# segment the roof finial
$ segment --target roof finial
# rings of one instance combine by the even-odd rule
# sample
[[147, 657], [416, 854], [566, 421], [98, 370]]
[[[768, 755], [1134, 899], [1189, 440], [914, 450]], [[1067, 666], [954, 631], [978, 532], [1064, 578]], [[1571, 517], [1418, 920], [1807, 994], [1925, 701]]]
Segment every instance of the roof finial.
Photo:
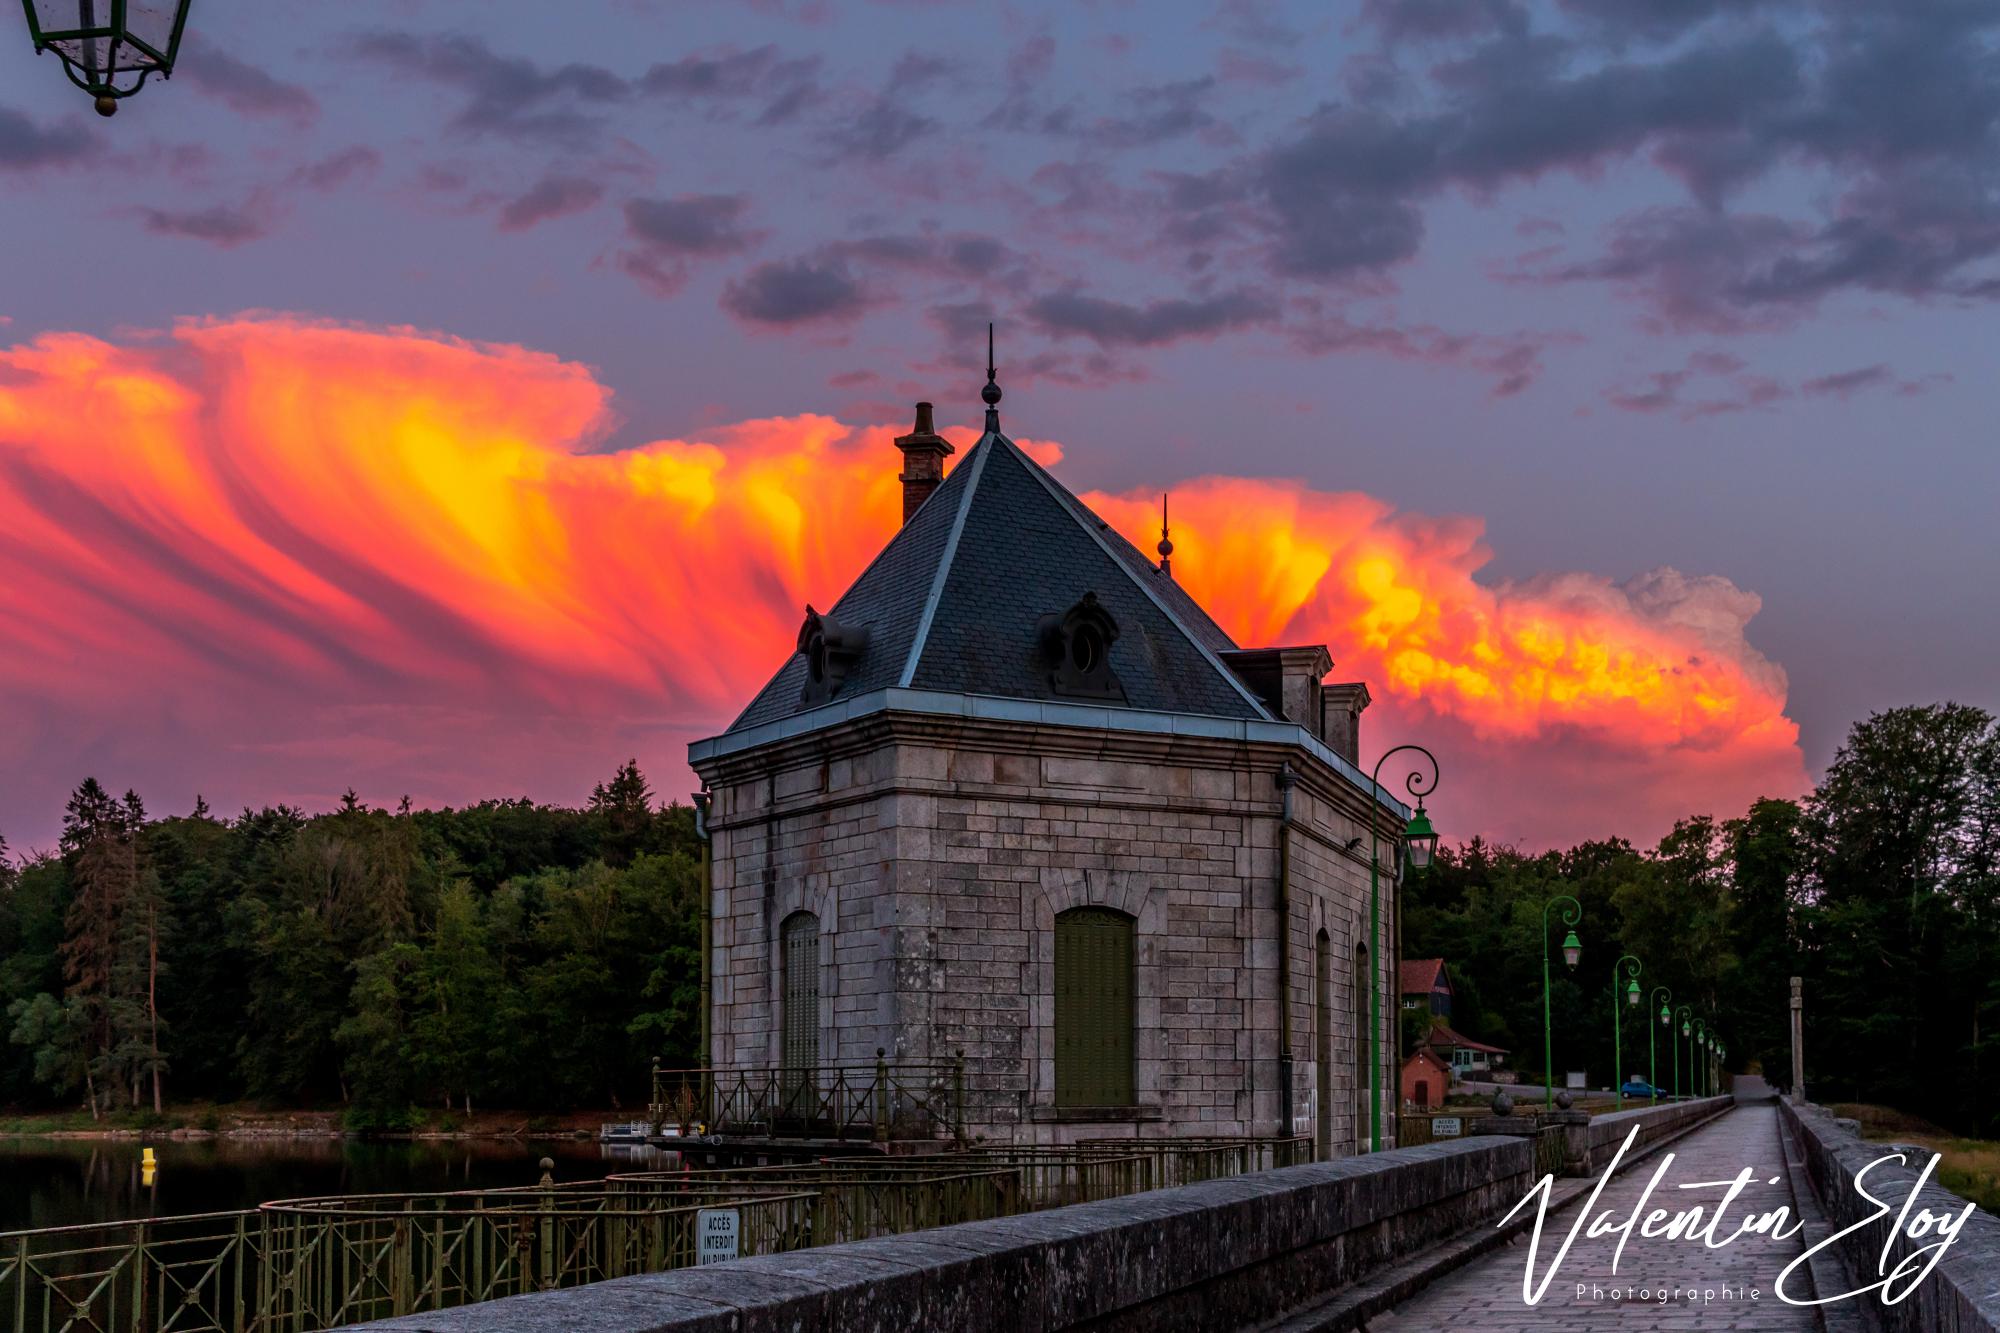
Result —
[[994, 360], [994, 325], [989, 321], [989, 346], [986, 384], [981, 391], [982, 400], [986, 403], [986, 430], [997, 433], [999, 429], [997, 405], [1002, 397], [1002, 391], [997, 384]]
[[1156, 548], [1160, 556], [1159, 571], [1171, 579], [1171, 557], [1174, 547], [1170, 539], [1168, 517], [1168, 493], [1162, 492], [1162, 516], [1161, 539]]

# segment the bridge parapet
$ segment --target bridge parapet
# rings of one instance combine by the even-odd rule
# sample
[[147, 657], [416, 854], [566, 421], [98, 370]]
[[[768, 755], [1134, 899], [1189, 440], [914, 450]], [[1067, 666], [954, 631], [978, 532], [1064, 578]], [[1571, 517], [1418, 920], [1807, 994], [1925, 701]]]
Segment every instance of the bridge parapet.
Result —
[[[1931, 1181], [1913, 1195], [1923, 1161], [1872, 1163], [1896, 1150], [1893, 1144], [1863, 1141], [1822, 1106], [1779, 1101], [1780, 1113], [1830, 1231], [1855, 1228], [1829, 1249], [1837, 1258], [1828, 1276], [1844, 1284], [1836, 1290], [1852, 1290], [1874, 1283], [1906, 1261], [1917, 1271], [1930, 1256], [1913, 1254], [1938, 1243], [1936, 1231], [1912, 1240], [1899, 1212], [1907, 1199], [1911, 1219], [1922, 1210], [1955, 1218], [1968, 1202]], [[1888, 1329], [1918, 1333], [2000, 1333], [2000, 1218], [1975, 1209], [1934, 1270], [1897, 1304], [1881, 1306], [1873, 1292], [1844, 1304], [1865, 1306]], [[1891, 1205], [1885, 1213], [1856, 1187], [1857, 1176], [1866, 1168], [1868, 1194]], [[1813, 1229], [1806, 1238], [1815, 1243], [1827, 1233]], [[1814, 1267], [1815, 1282], [1822, 1281], [1822, 1268]], [[1899, 1290], [1909, 1281], [1907, 1274], [1896, 1282]]]
[[[1211, 1181], [1018, 1216], [628, 1279], [366, 1325], [380, 1333], [514, 1333], [583, 1326], [607, 1333], [740, 1333], [769, 1328], [948, 1328], [976, 1333], [1071, 1328], [1151, 1330], [1231, 1327], [1275, 1317], [1380, 1274], [1408, 1257], [1497, 1220], [1539, 1179], [1534, 1141], [1492, 1135]], [[1619, 1138], [1636, 1122], [1651, 1142], [1727, 1110], [1729, 1098], [1624, 1113]]]

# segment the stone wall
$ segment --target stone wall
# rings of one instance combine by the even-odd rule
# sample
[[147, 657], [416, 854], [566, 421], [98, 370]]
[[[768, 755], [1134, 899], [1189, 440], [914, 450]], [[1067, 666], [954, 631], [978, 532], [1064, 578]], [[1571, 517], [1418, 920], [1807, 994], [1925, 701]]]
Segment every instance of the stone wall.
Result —
[[[812, 1328], [949, 1329], [973, 1333], [1032, 1333], [1075, 1328], [1153, 1333], [1243, 1327], [1332, 1296], [1469, 1232], [1487, 1231], [1535, 1185], [1533, 1144], [1527, 1138], [1479, 1137], [1248, 1175], [1039, 1213], [609, 1282], [360, 1326], [385, 1332], [493, 1333], [585, 1327], [603, 1333], [760, 1333]], [[1623, 1113], [1620, 1137], [1636, 1121], [1649, 1148], [1729, 1108], [1728, 1098]]]
[[[1109, 1133], [1254, 1134], [1315, 1132], [1325, 1052], [1333, 1150], [1348, 1151], [1366, 1131], [1355, 951], [1367, 934], [1367, 795], [1299, 748], [1188, 736], [899, 719], [894, 716], [735, 758], [714, 772], [715, 1064], [765, 1068], [779, 1061], [778, 928], [791, 911], [810, 910], [821, 919], [821, 1062], [871, 1065], [878, 1045], [894, 1060], [948, 1060], [964, 1052], [974, 1133], [991, 1140], [1057, 1142]], [[1136, 1105], [1117, 1117], [1084, 1118], [1054, 1104], [1053, 919], [1082, 905], [1111, 907], [1135, 919]], [[1281, 795], [1276, 776], [1284, 763], [1293, 766], [1289, 939], [1292, 1103], [1281, 1106], [1278, 886]], [[1395, 1142], [1395, 883], [1385, 875], [1381, 895], [1384, 1139]]]
[[[1858, 1174], [1894, 1148], [1890, 1143], [1865, 1142], [1839, 1125], [1825, 1108], [1780, 1101], [1781, 1114], [1832, 1232], [1861, 1224], [1833, 1247], [1853, 1289], [1873, 1284], [1920, 1248], [1937, 1244], [1935, 1234], [1914, 1240], [1895, 1225], [1927, 1157], [1907, 1165], [1891, 1160], [1870, 1168], [1863, 1186], [1881, 1205], [1872, 1202], [1855, 1187]], [[1975, 1209], [1935, 1269], [1902, 1302], [1884, 1307], [1875, 1293], [1850, 1299], [1846, 1305], [1861, 1305], [1886, 1328], [1914, 1333], [1993, 1333], [2000, 1328], [2000, 1218]], [[1910, 1216], [1924, 1209], [1955, 1217], [1968, 1203], [1934, 1183], [1927, 1183], [1911, 1204]], [[1866, 1223], [1884, 1204], [1889, 1212]]]
[[1583, 1142], [1577, 1145], [1588, 1164], [1588, 1174], [1601, 1173], [1610, 1163], [1636, 1125], [1640, 1131], [1624, 1158], [1628, 1162], [1647, 1152], [1666, 1139], [1672, 1138], [1733, 1107], [1734, 1097], [1723, 1095], [1596, 1115], [1573, 1132], [1581, 1136]]

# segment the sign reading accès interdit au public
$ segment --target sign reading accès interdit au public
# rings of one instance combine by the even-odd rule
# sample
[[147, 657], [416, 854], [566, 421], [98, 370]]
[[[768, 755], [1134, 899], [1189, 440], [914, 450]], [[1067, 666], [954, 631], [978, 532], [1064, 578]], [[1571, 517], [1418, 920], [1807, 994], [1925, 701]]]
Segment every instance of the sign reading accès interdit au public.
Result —
[[1456, 1137], [1462, 1135], [1462, 1119], [1458, 1117], [1432, 1117], [1432, 1132], [1434, 1137]]
[[739, 1257], [739, 1212], [732, 1208], [705, 1208], [697, 1212], [697, 1261], [699, 1265], [730, 1261]]

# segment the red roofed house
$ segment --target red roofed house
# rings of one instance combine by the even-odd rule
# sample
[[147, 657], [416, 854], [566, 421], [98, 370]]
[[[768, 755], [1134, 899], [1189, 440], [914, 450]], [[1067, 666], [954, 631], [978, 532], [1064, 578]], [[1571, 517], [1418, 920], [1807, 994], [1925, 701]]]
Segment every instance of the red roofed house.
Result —
[[[1461, 1079], [1489, 1076], [1502, 1068], [1508, 1050], [1463, 1036], [1444, 1023], [1434, 1025], [1427, 1043], [1427, 1048], [1436, 1052], [1450, 1067], [1455, 1077]], [[1511, 1076], [1495, 1081], [1511, 1081]]]
[[1443, 959], [1402, 960], [1399, 968], [1402, 1008], [1406, 1011], [1428, 1008], [1429, 1012], [1443, 1019], [1450, 1018], [1452, 991]]

